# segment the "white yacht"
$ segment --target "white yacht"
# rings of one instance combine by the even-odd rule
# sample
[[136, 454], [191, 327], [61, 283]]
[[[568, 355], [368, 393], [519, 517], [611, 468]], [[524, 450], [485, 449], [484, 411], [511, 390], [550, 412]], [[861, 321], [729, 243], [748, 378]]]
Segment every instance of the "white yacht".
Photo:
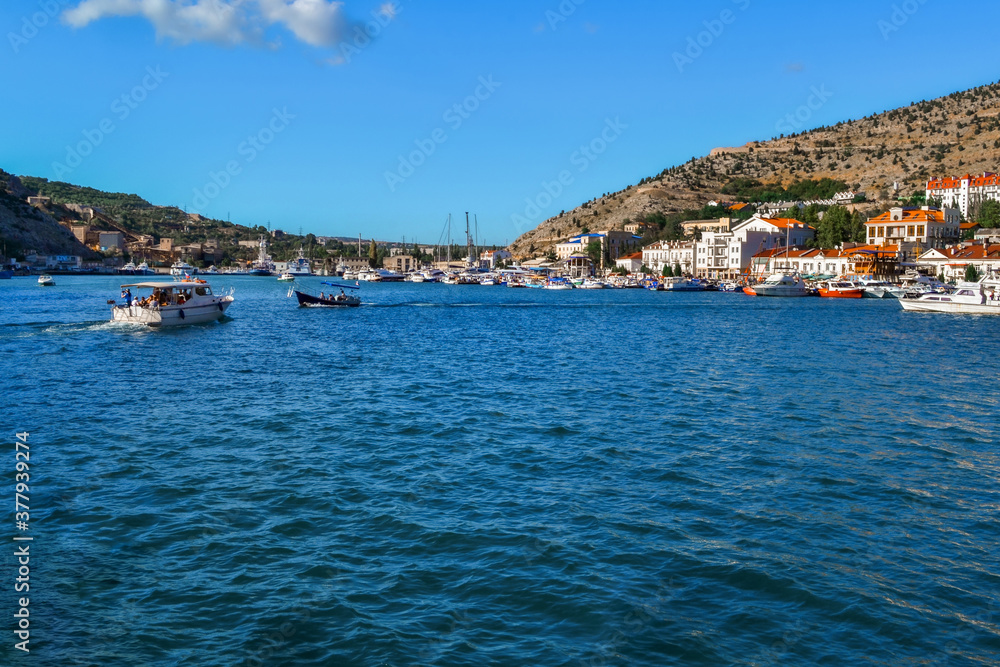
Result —
[[743, 289], [745, 293], [752, 296], [767, 297], [804, 297], [809, 296], [809, 292], [803, 279], [796, 273], [775, 273], [767, 278], [763, 283], [759, 283]]
[[960, 314], [983, 314], [1000, 315], [1000, 281], [993, 279], [984, 279], [976, 283], [963, 282], [959, 284], [955, 292], [951, 294], [944, 294], [936, 292], [928, 292], [915, 299], [900, 299], [900, 303], [904, 310], [916, 312], [938, 312]]
[[[187, 280], [172, 282], [152, 282], [121, 285], [122, 293], [128, 292], [126, 305], [115, 305], [112, 311], [112, 322], [140, 324], [152, 327], [165, 327], [212, 322], [221, 319], [234, 300], [232, 294], [214, 294], [210, 285], [205, 280]], [[145, 290], [150, 290], [151, 294], [140, 296]], [[132, 294], [133, 289], [141, 294]]]
[[604, 289], [607, 287], [604, 283], [597, 280], [587, 278], [578, 286], [582, 289]]
[[54, 286], [56, 285], [55, 281], [52, 276], [47, 274], [39, 275], [38, 281], [38, 285], [43, 286]]
[[149, 266], [147, 262], [143, 261], [143, 262], [139, 264], [136, 268], [136, 275], [149, 275], [153, 273]]
[[310, 261], [305, 258], [304, 249], [300, 244], [297, 258], [288, 263], [287, 272], [293, 276], [309, 276], [313, 275], [311, 268]]
[[186, 275], [194, 275], [197, 273], [197, 269], [186, 262], [178, 261], [171, 266], [170, 275], [178, 277], [182, 277]]
[[278, 279], [278, 282], [294, 282], [296, 278], [295, 279], [295, 275], [288, 271], [282, 273]]

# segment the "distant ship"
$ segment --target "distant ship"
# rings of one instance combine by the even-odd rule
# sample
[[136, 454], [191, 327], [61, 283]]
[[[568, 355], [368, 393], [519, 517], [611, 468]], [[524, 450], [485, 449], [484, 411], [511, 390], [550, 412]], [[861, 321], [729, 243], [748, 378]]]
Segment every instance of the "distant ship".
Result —
[[248, 275], [257, 276], [272, 276], [275, 270], [275, 266], [270, 255], [267, 254], [267, 243], [262, 235], [260, 241], [258, 259], [254, 261], [251, 269]]

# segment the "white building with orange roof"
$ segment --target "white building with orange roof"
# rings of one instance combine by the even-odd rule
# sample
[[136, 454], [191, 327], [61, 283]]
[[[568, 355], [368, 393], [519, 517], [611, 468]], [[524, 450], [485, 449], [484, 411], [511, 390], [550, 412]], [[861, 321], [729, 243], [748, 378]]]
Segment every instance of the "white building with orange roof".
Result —
[[942, 207], [959, 209], [964, 217], [970, 217], [970, 212], [974, 214], [982, 203], [987, 200], [1000, 201], [1000, 176], [990, 172], [985, 172], [980, 176], [973, 176], [969, 174], [958, 178], [946, 177], [934, 179], [927, 183], [926, 192], [926, 198], [929, 203], [933, 198], [941, 202]]
[[996, 244], [968, 242], [943, 249], [937, 248], [928, 250], [917, 258], [917, 266], [933, 270], [934, 275], [944, 275], [946, 280], [963, 280], [968, 266], [974, 266], [980, 274], [1000, 274], [1000, 245]]
[[735, 279], [748, 267], [755, 254], [777, 248], [803, 247], [815, 236], [815, 229], [795, 219], [779, 218], [768, 218], [758, 214], [733, 226], [729, 232], [703, 232], [701, 241], [695, 243], [695, 275], [702, 278], [717, 279]]
[[961, 232], [961, 216], [958, 209], [951, 208], [939, 209], [925, 206], [921, 208], [893, 208], [878, 217], [872, 218], [866, 223], [868, 243], [876, 246], [899, 245], [905, 256], [917, 256], [930, 248], [943, 248], [960, 240]]

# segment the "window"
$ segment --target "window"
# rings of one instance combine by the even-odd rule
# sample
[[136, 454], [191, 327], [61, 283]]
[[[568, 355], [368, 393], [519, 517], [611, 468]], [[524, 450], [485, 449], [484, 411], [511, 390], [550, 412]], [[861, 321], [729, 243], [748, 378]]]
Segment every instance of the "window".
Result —
[[924, 225], [920, 225], [918, 226], [917, 227], [917, 236], [924, 236], [925, 234], [925, 227]]
[[907, 227], [907, 232], [906, 236], [907, 236], [911, 237], [915, 235], [915, 226], [911, 225]]
[[869, 237], [871, 238], [875, 238], [876, 236], [876, 229], [875, 227], [871, 227], [870, 229], [869, 227]]

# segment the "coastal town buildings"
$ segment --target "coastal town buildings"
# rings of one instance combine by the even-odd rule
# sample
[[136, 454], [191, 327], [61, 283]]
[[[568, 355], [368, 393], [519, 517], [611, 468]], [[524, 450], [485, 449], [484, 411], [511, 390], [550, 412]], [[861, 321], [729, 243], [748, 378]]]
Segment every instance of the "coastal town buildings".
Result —
[[894, 278], [900, 271], [898, 246], [881, 247], [857, 244], [846, 244], [842, 247], [830, 249], [802, 248], [777, 248], [759, 253], [753, 257], [751, 275], [755, 277], [764, 276], [784, 270], [792, 270], [806, 276], [829, 276], [860, 275], [877, 277], [881, 279]]
[[556, 245], [556, 255], [559, 260], [565, 260], [576, 254], [585, 254], [590, 243], [595, 242], [600, 242], [602, 246], [602, 255], [613, 261], [625, 254], [629, 254], [637, 246], [641, 243], [642, 238], [633, 233], [625, 231], [604, 231], [584, 234], [569, 239], [567, 242]]
[[640, 272], [644, 263], [644, 259], [645, 251], [622, 256], [616, 260], [616, 267], [626, 269], [630, 275], [632, 274]]
[[866, 223], [868, 243], [876, 246], [891, 245], [899, 245], [904, 259], [918, 256], [929, 248], [943, 248], [960, 240], [961, 215], [958, 209], [951, 208], [939, 209], [925, 206], [921, 208], [908, 208], [896, 207], [881, 215], [871, 219]]
[[986, 172], [976, 177], [970, 174], [960, 177], [945, 177], [933, 179], [927, 183], [925, 196], [927, 201], [935, 200], [939, 201], [942, 207], [958, 209], [965, 218], [974, 217], [983, 202], [989, 200], [1000, 201], [1000, 177], [995, 173]]
[[795, 219], [769, 218], [756, 214], [752, 218], [735, 224], [729, 232], [703, 232], [701, 241], [695, 242], [694, 263], [694, 273], [698, 278], [721, 279], [735, 279], [749, 266], [754, 254], [780, 247], [801, 247], [815, 237], [815, 229]]
[[915, 260], [918, 267], [939, 276], [943, 275], [946, 281], [957, 281], [964, 280], [967, 268], [971, 265], [975, 267], [980, 274], [1000, 274], [1000, 244], [967, 242], [946, 248], [933, 248], [926, 251]]
[[504, 249], [499, 250], [485, 251], [480, 255], [480, 267], [492, 270], [496, 269], [499, 264], [504, 263], [508, 263], [512, 261], [513, 257], [512, 253]]
[[641, 254], [643, 264], [656, 274], [661, 274], [664, 267], [668, 266], [672, 268], [679, 265], [684, 273], [692, 273], [694, 268], [695, 241], [659, 241], [644, 248]]

